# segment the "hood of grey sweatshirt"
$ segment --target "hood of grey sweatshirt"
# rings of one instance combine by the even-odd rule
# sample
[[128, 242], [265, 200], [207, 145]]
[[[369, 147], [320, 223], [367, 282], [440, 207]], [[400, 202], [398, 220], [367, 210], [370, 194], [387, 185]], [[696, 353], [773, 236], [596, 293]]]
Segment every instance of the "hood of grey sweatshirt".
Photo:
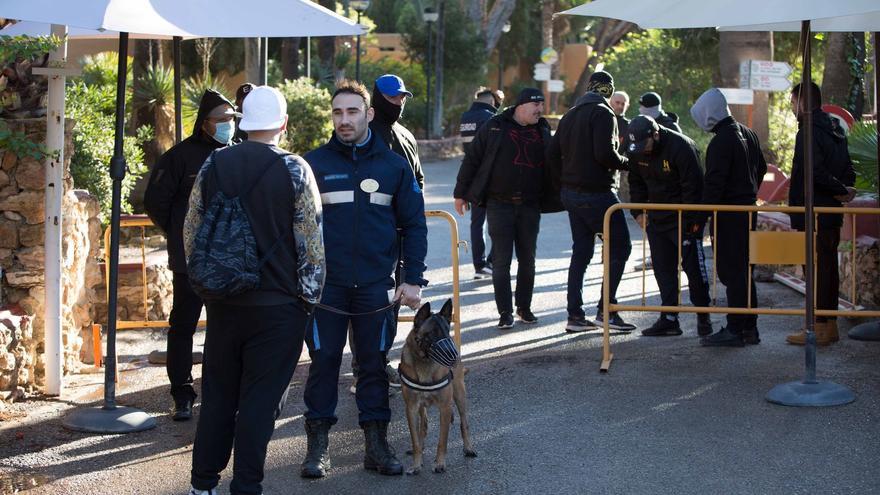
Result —
[[662, 105], [656, 105], [658, 106], [649, 107], [639, 106], [639, 114], [642, 115], [648, 116], [656, 120], [658, 118], [663, 114]]
[[711, 132], [718, 123], [731, 115], [726, 98], [718, 88], [711, 88], [703, 93], [691, 108], [690, 112], [693, 119], [701, 129], [707, 132]]

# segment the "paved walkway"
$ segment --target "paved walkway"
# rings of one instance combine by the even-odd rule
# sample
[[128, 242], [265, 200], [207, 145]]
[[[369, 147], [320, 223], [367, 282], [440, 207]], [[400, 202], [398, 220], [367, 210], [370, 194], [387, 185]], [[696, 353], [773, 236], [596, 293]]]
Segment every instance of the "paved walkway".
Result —
[[[347, 376], [340, 384], [339, 422], [330, 434], [334, 466], [330, 478], [308, 482], [297, 477], [305, 446], [301, 398], [306, 365], [297, 369], [288, 404], [271, 443], [264, 487], [266, 494], [308, 493], [495, 494], [578, 493], [603, 494], [746, 494], [879, 493], [880, 423], [880, 346], [843, 339], [839, 344], [819, 351], [819, 374], [851, 387], [859, 399], [849, 406], [821, 409], [786, 408], [769, 404], [763, 397], [774, 385], [802, 377], [804, 350], [784, 344], [784, 335], [799, 324], [796, 317], [760, 317], [761, 345], [740, 349], [708, 349], [698, 346], [694, 315], [684, 315], [685, 333], [682, 337], [653, 339], [632, 334], [613, 337], [615, 357], [609, 374], [600, 374], [601, 340], [598, 331], [573, 336], [563, 332], [566, 274], [571, 241], [564, 213], [542, 218], [534, 308], [541, 323], [499, 332], [490, 281], [472, 281], [468, 254], [462, 256], [462, 310], [472, 433], [479, 458], [464, 459], [457, 429], [452, 430], [447, 474], [389, 478], [361, 470], [362, 440]], [[155, 414], [160, 425], [153, 431], [122, 436], [94, 436], [64, 431], [59, 416], [73, 408], [99, 401], [101, 374], [72, 376], [62, 398], [34, 400], [14, 407], [28, 416], [0, 422], [0, 494], [31, 487], [34, 494], [187, 493], [193, 424], [174, 424], [163, 413], [168, 405], [164, 369], [146, 363], [148, 351], [163, 346], [162, 332], [126, 331], [120, 337], [122, 376], [119, 401]], [[430, 221], [428, 300], [439, 303], [451, 296], [449, 240], [444, 221]], [[428, 208], [453, 211], [450, 196], [458, 163], [451, 161], [426, 164]], [[390, 440], [406, 464], [409, 437], [399, 395], [394, 398]], [[634, 229], [634, 250], [619, 294], [624, 301], [637, 301], [642, 277], [631, 269], [641, 258], [640, 234]], [[760, 303], [765, 306], [798, 306], [803, 298], [776, 284], [759, 284]], [[586, 290], [589, 305], [597, 300], [602, 270], [591, 265]], [[626, 317], [644, 328], [653, 321], [654, 314], [625, 313]], [[397, 357], [408, 327], [402, 325], [391, 357]], [[436, 444], [436, 412], [427, 441], [429, 453]], [[649, 303], [658, 301], [656, 286], [648, 274]], [[225, 472], [220, 493], [227, 493], [230, 471]], [[460, 224], [467, 239], [466, 219]]]

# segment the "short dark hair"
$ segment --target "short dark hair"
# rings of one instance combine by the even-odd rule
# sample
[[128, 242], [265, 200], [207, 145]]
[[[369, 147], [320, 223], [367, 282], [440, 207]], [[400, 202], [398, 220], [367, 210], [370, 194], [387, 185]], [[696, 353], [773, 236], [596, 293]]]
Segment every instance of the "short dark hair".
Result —
[[371, 97], [369, 92], [363, 84], [357, 81], [348, 79], [343, 79], [336, 84], [336, 88], [332, 96], [331, 101], [339, 94], [353, 94], [359, 96], [364, 100], [365, 106], [365, 110], [370, 108], [371, 104]]
[[478, 99], [485, 96], [490, 96], [494, 98], [493, 91], [489, 88], [484, 86], [480, 86], [477, 90], [474, 95], [474, 99]]
[[[809, 110], [813, 110], [822, 106], [822, 97], [820, 87], [814, 82], [810, 81], [811, 95], [811, 100]], [[793, 87], [791, 93], [792, 96], [800, 99], [800, 95], [802, 84], [803, 83], [799, 83]]]

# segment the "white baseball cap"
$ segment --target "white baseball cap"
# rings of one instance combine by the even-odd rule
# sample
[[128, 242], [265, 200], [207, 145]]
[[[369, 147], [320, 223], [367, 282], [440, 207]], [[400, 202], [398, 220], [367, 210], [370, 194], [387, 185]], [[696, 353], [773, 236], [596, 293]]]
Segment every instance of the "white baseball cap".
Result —
[[280, 129], [284, 122], [287, 112], [287, 103], [279, 90], [269, 86], [257, 86], [248, 93], [242, 104], [242, 119], [239, 124], [239, 128], [244, 131], [255, 131]]

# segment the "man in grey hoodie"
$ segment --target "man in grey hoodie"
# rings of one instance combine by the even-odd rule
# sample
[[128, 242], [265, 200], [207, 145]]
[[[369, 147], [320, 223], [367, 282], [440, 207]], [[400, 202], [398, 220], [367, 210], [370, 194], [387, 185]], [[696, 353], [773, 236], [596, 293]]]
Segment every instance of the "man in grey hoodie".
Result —
[[[736, 121], [731, 115], [725, 96], [715, 87], [703, 93], [690, 110], [692, 118], [705, 131], [715, 134], [707, 148], [705, 161], [706, 169], [702, 199], [702, 204], [745, 205], [755, 205], [757, 193], [767, 169], [758, 138], [752, 130]], [[747, 307], [749, 288], [749, 231], [755, 228], [757, 215], [753, 215], [750, 225], [748, 212], [718, 212], [717, 217], [717, 233], [713, 241], [717, 251], [715, 264], [719, 278], [726, 288], [728, 307]], [[727, 327], [701, 340], [704, 346], [741, 347], [746, 344], [758, 344], [757, 316], [727, 314]], [[756, 287], [751, 277], [751, 307], [757, 307]]]

